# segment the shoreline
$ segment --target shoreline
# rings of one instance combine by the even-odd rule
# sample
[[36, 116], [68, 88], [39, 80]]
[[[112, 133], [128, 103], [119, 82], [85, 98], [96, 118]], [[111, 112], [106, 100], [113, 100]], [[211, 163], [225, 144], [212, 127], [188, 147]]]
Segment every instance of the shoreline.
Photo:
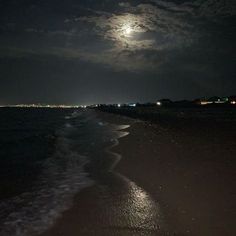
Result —
[[[234, 210], [236, 206], [234, 202], [235, 191], [233, 188], [235, 185], [235, 176], [234, 172], [236, 151], [236, 145], [232, 138], [233, 134], [233, 130], [225, 130], [226, 134], [220, 137], [222, 129], [209, 131], [204, 138], [201, 132], [197, 133], [192, 133], [192, 137], [190, 137], [189, 129], [164, 128], [160, 125], [144, 121], [134, 125], [137, 127], [131, 127], [130, 136], [126, 139], [120, 140], [120, 145], [114, 148], [114, 152], [121, 152], [124, 157], [118, 165], [116, 170], [146, 189], [163, 207], [164, 213], [171, 232], [173, 232], [177, 235], [231, 235], [235, 235], [236, 231], [234, 224], [235, 215]], [[130, 170], [131, 163], [135, 163], [135, 170]], [[130, 147], [131, 140], [133, 140], [133, 145]], [[144, 177], [140, 174], [145, 172]]]
[[[131, 125], [128, 129], [129, 135], [120, 139], [118, 146], [112, 147], [111, 151], [123, 156], [115, 167], [114, 172], [109, 172], [96, 178], [96, 185], [83, 190], [75, 198], [73, 207], [62, 215], [53, 228], [46, 232], [43, 236], [66, 235], [174, 235], [206, 236], [235, 235], [236, 231], [234, 224], [234, 194], [233, 189], [234, 175], [231, 157], [236, 154], [235, 145], [229, 150], [230, 144], [223, 142], [220, 149], [213, 142], [208, 148], [209, 142], [203, 149], [202, 145], [206, 138], [198, 137], [189, 137], [189, 133], [168, 129], [157, 124], [132, 119], [122, 116], [100, 112], [96, 112], [100, 119], [109, 123]], [[117, 202], [122, 203], [122, 196], [127, 194], [132, 184], [146, 197], [153, 207], [143, 214], [148, 215], [150, 210], [155, 217], [151, 218], [152, 226], [145, 228], [142, 224], [143, 219], [138, 218], [135, 227], [128, 227], [124, 221], [120, 220], [121, 216], [129, 222], [129, 212], [125, 213], [118, 208], [113, 209]], [[211, 148], [215, 148], [215, 160], [210, 156]], [[222, 154], [226, 154], [226, 160], [219, 159]], [[163, 223], [159, 224], [160, 220], [160, 212]], [[122, 176], [126, 176], [127, 180], [122, 180]], [[113, 196], [113, 192], [117, 193], [117, 196]], [[103, 217], [99, 217], [102, 211]]]

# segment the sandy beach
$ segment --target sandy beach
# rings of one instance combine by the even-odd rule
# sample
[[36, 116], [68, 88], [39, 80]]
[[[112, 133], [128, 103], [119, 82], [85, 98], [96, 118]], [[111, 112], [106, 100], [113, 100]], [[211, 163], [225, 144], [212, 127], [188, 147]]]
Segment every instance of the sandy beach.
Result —
[[[189, 125], [178, 127], [168, 127], [155, 123], [128, 118], [124, 116], [110, 114], [97, 111], [98, 117], [105, 122], [116, 124], [131, 125], [127, 130], [129, 135], [119, 139], [119, 145], [112, 148], [112, 152], [122, 155], [121, 159], [112, 171], [105, 171], [98, 173], [91, 171], [91, 175], [96, 184], [87, 188], [78, 193], [74, 200], [73, 207], [62, 214], [53, 227], [41, 236], [105, 235], [168, 235], [183, 236], [187, 235], [194, 236], [232, 236], [236, 234], [235, 219], [235, 178], [236, 132], [231, 123], [225, 125], [220, 123], [216, 126]], [[111, 155], [107, 153], [107, 160], [111, 160]], [[113, 154], [114, 160], [120, 156]], [[106, 160], [106, 155], [102, 158]]]
[[45, 0], [0, 0], [0, 184], [0, 236], [236, 236], [236, 43], [236, 0]]

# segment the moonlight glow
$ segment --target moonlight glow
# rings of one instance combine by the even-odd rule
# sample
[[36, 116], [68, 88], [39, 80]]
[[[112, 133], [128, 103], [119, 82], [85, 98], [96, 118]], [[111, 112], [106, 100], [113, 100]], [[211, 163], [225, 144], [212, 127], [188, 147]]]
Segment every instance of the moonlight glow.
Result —
[[153, 44], [153, 40], [151, 39], [143, 39], [141, 38], [146, 32], [149, 28], [148, 26], [144, 27], [144, 25], [147, 25], [146, 19], [141, 15], [138, 16], [133, 14], [125, 14], [123, 15], [112, 16], [112, 17], [108, 19], [110, 20], [105, 22], [107, 25], [109, 30], [105, 33], [105, 38], [110, 39], [112, 39], [116, 46], [116, 50], [123, 50], [124, 48], [128, 48], [132, 50], [136, 49], [136, 50], [140, 48], [141, 49], [151, 48]]
[[131, 32], [132, 34], [132, 29], [129, 25], [127, 26], [126, 26], [125, 30], [125, 34], [126, 36], [130, 36]]

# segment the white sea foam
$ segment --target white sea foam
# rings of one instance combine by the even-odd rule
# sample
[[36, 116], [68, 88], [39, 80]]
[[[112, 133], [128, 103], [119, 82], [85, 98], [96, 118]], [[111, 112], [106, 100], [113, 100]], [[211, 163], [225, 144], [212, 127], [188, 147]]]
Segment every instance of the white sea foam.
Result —
[[72, 203], [73, 196], [82, 189], [92, 184], [92, 180], [88, 178], [88, 174], [83, 169], [84, 165], [88, 162], [88, 158], [71, 149], [72, 140], [67, 137], [73, 127], [68, 122], [63, 129], [58, 132], [60, 135], [57, 139], [55, 149], [55, 153], [43, 163], [43, 171], [32, 192], [26, 192], [14, 198], [0, 204], [0, 208], [2, 209], [11, 207], [11, 213], [5, 218], [3, 226], [0, 230], [0, 236], [32, 236], [41, 233], [50, 227], [61, 213], [70, 207]]
[[93, 112], [79, 113], [81, 112], [74, 112], [69, 116], [65, 116], [66, 122], [62, 129], [57, 131], [55, 146], [53, 155], [44, 161], [42, 165], [42, 172], [34, 186], [32, 192], [26, 192], [6, 201], [0, 203], [0, 218], [2, 219], [5, 213], [4, 209], [8, 209], [9, 214], [4, 217], [4, 222], [0, 224], [0, 236], [32, 236], [40, 234], [49, 228], [62, 213], [71, 206], [74, 195], [84, 188], [93, 184], [93, 181], [88, 177], [88, 173], [83, 170], [86, 163], [93, 158], [94, 150], [102, 150], [107, 145], [118, 144], [117, 139], [128, 134], [128, 132], [121, 131], [129, 127], [124, 125], [119, 126], [113, 125], [99, 121]]

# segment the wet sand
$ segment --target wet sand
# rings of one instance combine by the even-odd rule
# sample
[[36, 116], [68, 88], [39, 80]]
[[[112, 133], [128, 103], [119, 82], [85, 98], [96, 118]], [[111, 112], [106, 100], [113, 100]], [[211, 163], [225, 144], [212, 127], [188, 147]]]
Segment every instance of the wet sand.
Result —
[[117, 124], [130, 124], [129, 135], [120, 139], [120, 144], [112, 149], [116, 153], [123, 155], [113, 172], [94, 173], [92, 177], [95, 181], [95, 185], [84, 190], [77, 194], [72, 208], [64, 213], [50, 230], [42, 235], [44, 236], [65, 235], [71, 236], [78, 235], [177, 235], [182, 236], [186, 235], [197, 236], [230, 236], [236, 235], [236, 228], [234, 222], [236, 217], [235, 212], [235, 176], [236, 134], [231, 126], [205, 127], [188, 127], [179, 129], [166, 127], [148, 122], [134, 120], [121, 116], [98, 112], [98, 116], [103, 120]]

